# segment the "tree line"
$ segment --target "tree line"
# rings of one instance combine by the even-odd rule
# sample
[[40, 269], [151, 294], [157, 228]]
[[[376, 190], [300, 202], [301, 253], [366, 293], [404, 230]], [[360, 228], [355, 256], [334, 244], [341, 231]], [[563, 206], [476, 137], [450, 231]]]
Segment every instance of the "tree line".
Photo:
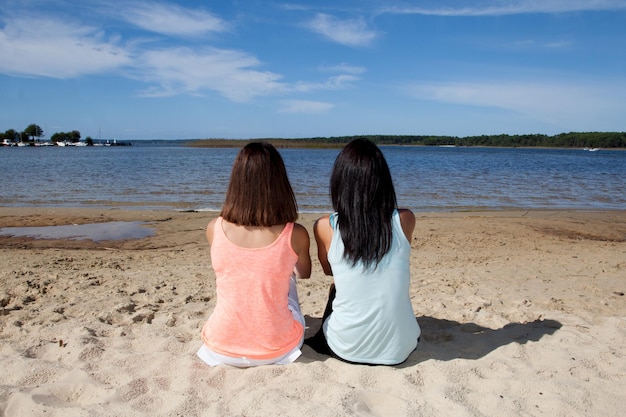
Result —
[[[626, 148], [626, 132], [570, 132], [551, 136], [542, 134], [509, 135], [505, 134], [459, 137], [455, 136], [405, 135], [370, 135], [327, 137], [318, 137], [291, 139], [277, 138], [268, 138], [256, 139], [268, 141], [278, 147], [287, 148], [305, 147], [309, 148], [320, 147], [341, 147], [353, 139], [359, 137], [368, 139], [379, 145], [447, 146], [521, 147], [579, 148]], [[199, 147], [240, 147], [244, 141], [224, 139], [204, 139], [188, 141], [188, 146]]]
[[13, 129], [9, 129], [2, 133], [0, 131], [0, 139], [4, 140], [8, 140], [12, 142], [26, 142], [35, 141], [33, 139], [43, 137], [44, 133], [40, 126], [35, 124], [31, 124], [21, 132], [16, 131]]
[[[23, 132], [18, 132], [13, 129], [7, 129], [4, 133], [0, 132], [0, 141], [7, 140], [11, 142], [15, 142], [34, 143], [36, 139], [38, 139], [44, 136], [44, 132], [42, 128], [36, 124], [29, 124]], [[64, 142], [76, 143], [80, 141], [81, 135], [79, 131], [74, 130], [69, 132], [57, 132], [52, 135], [50, 139], [51, 143]], [[88, 136], [86, 139], [87, 144], [93, 144], [93, 140]]]
[[[327, 137], [318, 137], [291, 139], [279, 138], [263, 138], [257, 140], [266, 140], [281, 148], [292, 147], [340, 147], [356, 137], [364, 137], [380, 145], [457, 146], [516, 147], [595, 148], [626, 148], [626, 132], [571, 132], [554, 135], [534, 134], [514, 135], [502, 134], [459, 137], [455, 136], [409, 135], [370, 135]], [[7, 140], [11, 142], [25, 142], [34, 143], [36, 138], [40, 138], [45, 134], [38, 124], [31, 124], [21, 132], [10, 129], [0, 134], [0, 140]], [[242, 145], [242, 140], [216, 139], [190, 140], [187, 145], [197, 147], [237, 147]], [[68, 142], [75, 143], [81, 141], [80, 131], [74, 130], [70, 132], [58, 132], [53, 134], [50, 139], [52, 143], [61, 142]], [[87, 144], [93, 144], [93, 138], [86, 137]]]

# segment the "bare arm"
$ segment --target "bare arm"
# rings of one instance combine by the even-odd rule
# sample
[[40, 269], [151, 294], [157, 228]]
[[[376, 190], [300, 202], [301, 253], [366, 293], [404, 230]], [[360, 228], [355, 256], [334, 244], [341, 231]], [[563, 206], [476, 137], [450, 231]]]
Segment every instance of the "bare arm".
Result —
[[415, 227], [415, 223], [416, 223], [414, 214], [410, 210], [406, 209], [398, 209], [398, 210], [403, 231], [410, 244], [412, 241], [412, 235]]
[[305, 279], [311, 277], [311, 261], [309, 249], [310, 249], [310, 238], [306, 228], [295, 222], [292, 237], [292, 247], [298, 256], [298, 259], [294, 268], [294, 272], [297, 278], [301, 278]]
[[214, 229], [217, 218], [213, 218], [208, 224], [206, 230], [206, 234], [209, 245], [211, 245], [213, 240]]
[[323, 270], [326, 275], [333, 275], [331, 266], [328, 261], [328, 252], [332, 239], [333, 233], [328, 214], [315, 222], [314, 227], [314, 234], [318, 250], [318, 258]]

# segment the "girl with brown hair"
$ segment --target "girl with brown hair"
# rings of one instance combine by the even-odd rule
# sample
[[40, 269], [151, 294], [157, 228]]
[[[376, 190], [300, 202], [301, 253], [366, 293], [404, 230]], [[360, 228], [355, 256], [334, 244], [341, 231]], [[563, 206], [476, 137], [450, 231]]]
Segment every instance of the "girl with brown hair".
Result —
[[295, 222], [298, 217], [296, 200], [281, 156], [271, 144], [264, 142], [253, 142], [241, 149], [234, 162], [225, 201], [220, 216], [209, 223], [206, 232], [211, 249], [211, 261], [216, 276], [217, 300], [215, 308], [202, 329], [203, 344], [197, 355], [210, 366], [222, 364], [243, 367], [292, 362], [299, 357], [304, 335], [305, 322], [299, 305], [295, 278], [309, 278], [311, 273], [310, 244], [309, 234], [303, 226]]

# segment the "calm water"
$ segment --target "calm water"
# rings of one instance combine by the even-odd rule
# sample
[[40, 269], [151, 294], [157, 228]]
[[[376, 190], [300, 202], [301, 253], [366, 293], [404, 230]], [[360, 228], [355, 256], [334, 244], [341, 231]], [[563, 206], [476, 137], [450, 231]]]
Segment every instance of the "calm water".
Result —
[[[382, 147], [392, 172], [400, 205], [418, 211], [447, 211], [473, 209], [626, 209], [626, 152], [602, 150], [595, 152], [580, 150], [411, 147]], [[0, 164], [3, 180], [0, 190], [0, 206], [76, 207], [106, 207], [195, 210], [220, 209], [237, 149], [200, 149], [178, 146], [138, 145], [131, 147], [54, 147], [0, 148]], [[328, 187], [330, 171], [338, 150], [281, 149], [301, 211], [316, 212], [330, 210]]]

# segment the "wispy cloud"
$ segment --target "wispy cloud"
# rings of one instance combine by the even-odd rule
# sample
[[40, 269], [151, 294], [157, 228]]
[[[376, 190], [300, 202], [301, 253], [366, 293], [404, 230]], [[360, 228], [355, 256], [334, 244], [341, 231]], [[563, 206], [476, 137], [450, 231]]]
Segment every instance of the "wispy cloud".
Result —
[[285, 86], [279, 82], [281, 75], [254, 69], [261, 64], [256, 58], [251, 55], [241, 52], [212, 48], [208, 48], [198, 51], [182, 47], [170, 49], [146, 51], [136, 63], [138, 72], [137, 77], [147, 82], [151, 82], [156, 85], [143, 92], [144, 95], [163, 96], [183, 93], [200, 94], [208, 90], [216, 91], [233, 101], [240, 102], [248, 101], [257, 96], [276, 93], [286, 90]]
[[288, 113], [295, 113], [314, 114], [323, 113], [330, 110], [335, 106], [332, 104], [318, 101], [296, 100], [285, 100], [281, 102], [282, 107], [279, 112]]
[[[199, 51], [181, 47], [168, 49], [147, 51], [137, 59], [135, 78], [155, 84], [141, 93], [145, 96], [169, 96], [183, 93], [190, 94], [202, 94], [209, 90], [215, 91], [234, 102], [245, 102], [261, 96], [335, 90], [349, 88], [361, 78], [351, 74], [341, 74], [329, 77], [320, 82], [303, 81], [290, 83], [283, 81], [281, 74], [255, 69], [262, 65], [254, 56], [242, 52], [212, 48], [204, 48]], [[300, 103], [316, 103], [303, 101]]]
[[106, 39], [105, 35], [97, 28], [69, 22], [62, 22], [49, 19], [28, 17], [30, 18], [14, 18], [6, 21], [4, 27], [0, 32], [0, 48], [2, 55], [0, 62], [0, 72], [7, 74], [21, 76], [39, 76], [63, 79], [88, 74], [102, 73], [128, 65], [133, 61], [132, 53], [125, 46], [118, 44], [117, 40]]
[[135, 3], [127, 7], [122, 14], [126, 21], [148, 31], [170, 35], [179, 36], [196, 36], [211, 32], [222, 32], [229, 29], [229, 24], [223, 20], [206, 11], [186, 9], [175, 5], [154, 3]]
[[571, 83], [554, 81], [512, 82], [497, 82], [435, 83], [401, 86], [404, 92], [417, 99], [464, 105], [499, 108], [523, 114], [548, 123], [576, 126], [585, 120], [599, 120], [607, 116], [615, 117], [617, 111], [626, 105], [626, 95], [618, 91], [626, 91], [624, 83], [610, 84], [597, 83], [593, 85], [589, 83]]
[[314, 83], [310, 82], [299, 82], [294, 84], [291, 88], [291, 90], [301, 92], [307, 92], [317, 90], [337, 90], [346, 88], [350, 86], [361, 78], [352, 75], [346, 74], [339, 75], [330, 77], [323, 82]]
[[507, 45], [512, 48], [519, 49], [531, 49], [560, 50], [569, 48], [573, 46], [573, 42], [565, 40], [540, 41], [528, 39], [529, 40], [521, 40], [513, 42]]
[[340, 64], [331, 66], [323, 65], [319, 67], [319, 70], [325, 72], [333, 72], [349, 74], [361, 74], [366, 72], [366, 68], [363, 67], [350, 65], [345, 63]]
[[240, 51], [207, 47], [191, 49], [183, 46], [169, 48], [141, 45], [134, 38], [122, 42], [120, 35], [107, 36], [102, 29], [85, 25], [66, 19], [29, 16], [0, 20], [5, 26], [0, 28], [0, 48], [2, 55], [0, 62], [0, 73], [19, 77], [44, 77], [66, 79], [92, 74], [113, 74], [141, 81], [148, 86], [137, 92], [142, 96], [161, 97], [183, 94], [199, 95], [214, 91], [234, 102], [246, 102], [260, 96], [342, 88], [356, 77], [350, 75], [341, 75], [329, 78], [321, 83], [304, 82], [288, 84], [281, 82], [281, 74], [259, 69], [263, 64], [253, 55]]
[[327, 14], [319, 13], [306, 24], [308, 28], [324, 36], [334, 42], [344, 45], [354, 47], [361, 47], [370, 45], [379, 35], [376, 31], [369, 29], [365, 21], [361, 18], [343, 20]]
[[383, 8], [382, 13], [411, 14], [446, 16], [492, 16], [537, 13], [560, 13], [584, 11], [626, 10], [626, 3], [622, 0], [527, 0], [513, 1], [491, 0], [489, 1], [474, 1], [471, 6], [457, 6], [458, 3], [444, 2], [439, 2], [436, 7], [431, 8], [423, 7], [404, 7], [396, 6]]

